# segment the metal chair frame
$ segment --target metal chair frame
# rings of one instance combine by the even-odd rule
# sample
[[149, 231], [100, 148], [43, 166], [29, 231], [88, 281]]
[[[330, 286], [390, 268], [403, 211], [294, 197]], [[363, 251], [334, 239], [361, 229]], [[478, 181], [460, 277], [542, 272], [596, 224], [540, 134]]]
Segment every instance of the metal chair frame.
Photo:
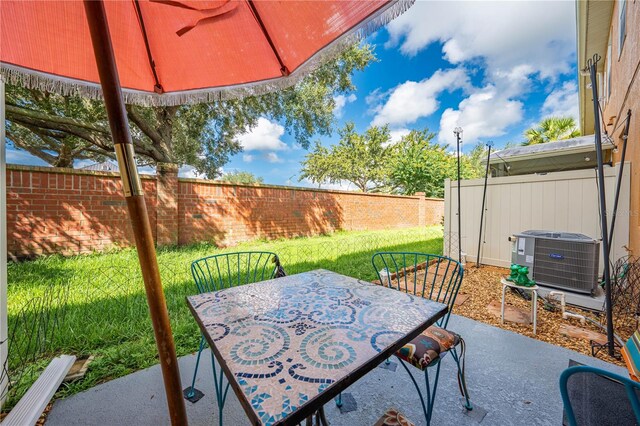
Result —
[[[208, 256], [192, 262], [191, 267], [192, 275], [199, 293], [211, 292], [242, 285], [281, 277], [285, 274], [278, 257], [274, 252], [254, 251], [244, 251]], [[216, 368], [215, 358], [212, 352], [211, 357], [216, 395], [216, 402], [219, 412], [219, 425], [223, 424], [223, 410], [229, 387], [229, 382], [224, 386], [225, 377], [223, 371]], [[198, 353], [191, 386], [183, 391], [185, 399], [193, 401], [196, 396], [199, 391], [195, 387], [199, 364], [202, 352], [206, 345], [206, 339], [201, 335]], [[273, 263], [273, 268], [269, 267]]]
[[599, 375], [621, 383], [625, 388], [626, 393], [633, 410], [637, 422], [640, 423], [640, 402], [636, 394], [636, 390], [640, 390], [640, 383], [619, 375], [594, 367], [584, 365], [566, 368], [561, 375], [559, 381], [560, 390], [566, 415], [567, 420], [570, 426], [577, 426], [576, 417], [568, 393], [568, 380], [572, 375], [580, 373], [590, 373]]
[[[449, 311], [435, 325], [446, 329], [464, 274], [464, 269], [460, 263], [450, 258], [438, 255], [415, 252], [377, 252], [372, 258], [372, 264], [378, 276], [381, 285], [418, 296], [446, 304]], [[409, 375], [419, 395], [427, 424], [430, 425], [440, 371], [441, 361], [446, 352], [424, 369], [426, 390], [426, 402], [419, 384], [410, 369], [404, 361], [396, 355], [400, 363]], [[464, 371], [464, 340], [460, 342], [462, 356], [458, 354], [456, 346], [449, 351], [457, 365], [458, 373], [458, 381], [461, 393], [465, 400], [464, 406], [468, 411], [473, 409], [469, 398]], [[436, 368], [435, 378], [430, 386], [429, 368]], [[418, 269], [424, 263], [424, 273], [423, 280], [418, 280]], [[432, 279], [428, 280], [429, 275], [429, 268], [436, 264]], [[408, 278], [409, 274], [413, 274], [413, 281]], [[413, 260], [413, 270], [410, 270], [410, 264]], [[382, 270], [378, 266], [385, 266]]]

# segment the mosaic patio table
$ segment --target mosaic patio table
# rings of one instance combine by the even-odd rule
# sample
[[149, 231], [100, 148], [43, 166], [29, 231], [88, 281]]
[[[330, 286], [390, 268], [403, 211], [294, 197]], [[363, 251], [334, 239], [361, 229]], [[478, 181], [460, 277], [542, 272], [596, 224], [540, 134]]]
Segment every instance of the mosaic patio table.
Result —
[[[252, 423], [258, 425], [296, 424], [312, 415], [343, 390], [382, 362], [444, 315], [447, 310], [445, 305], [325, 270], [315, 270], [309, 272], [188, 297], [188, 304], [225, 375]], [[221, 372], [219, 378], [214, 365], [214, 377], [220, 415], [224, 404]]]

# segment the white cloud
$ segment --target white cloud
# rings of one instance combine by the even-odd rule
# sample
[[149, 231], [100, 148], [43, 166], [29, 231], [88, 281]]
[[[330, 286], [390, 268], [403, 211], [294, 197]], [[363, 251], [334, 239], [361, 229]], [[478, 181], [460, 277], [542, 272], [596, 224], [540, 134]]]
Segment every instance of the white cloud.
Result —
[[391, 141], [391, 143], [395, 144], [401, 140], [401, 138], [409, 134], [410, 130], [406, 128], [398, 128], [400, 129], [395, 129], [390, 131]]
[[341, 181], [337, 183], [324, 183], [320, 184], [313, 182], [307, 178], [306, 178], [299, 182], [299, 186], [314, 188], [334, 190], [351, 191], [357, 191], [357, 188], [351, 183], [347, 181]]
[[366, 96], [365, 101], [368, 106], [376, 108], [375, 107], [380, 103], [381, 103], [388, 94], [388, 93], [382, 91], [381, 88], [377, 88], [371, 92]]
[[182, 166], [184, 167], [180, 167], [178, 175], [180, 176], [178, 177], [193, 178], [200, 178], [204, 177], [204, 176], [196, 172], [195, 168], [191, 166]]
[[138, 168], [139, 175], [140, 174], [156, 175], [156, 171], [155, 167], [151, 166], [143, 166]]
[[243, 154], [242, 158], [244, 162], [250, 163], [251, 162], [254, 160], [254, 156], [249, 154]]
[[538, 73], [544, 78], [568, 72], [575, 53], [575, 3], [571, 1], [477, 1], [418, 1], [409, 11], [387, 25], [390, 36], [387, 47], [400, 45], [400, 50], [407, 55], [414, 55], [434, 42], [443, 43], [443, 55], [446, 60], [454, 64], [480, 59], [484, 60], [490, 74], [524, 65], [531, 67], [531, 72]]
[[443, 91], [451, 91], [468, 88], [470, 85], [468, 77], [463, 69], [440, 70], [436, 71], [432, 76], [419, 82], [408, 81], [392, 89], [388, 98], [384, 104], [379, 104], [374, 110], [376, 114], [371, 124], [376, 125], [388, 124], [392, 126], [400, 126], [412, 123], [422, 117], [428, 116], [435, 112], [439, 106], [437, 98]]
[[523, 116], [523, 103], [509, 98], [497, 90], [495, 86], [489, 85], [476, 91], [458, 104], [458, 109], [448, 108], [443, 112], [440, 122], [440, 130], [438, 136], [439, 143], [455, 144], [454, 127], [463, 127], [463, 142], [473, 144], [482, 138], [504, 135], [508, 127], [520, 121]]
[[564, 83], [561, 87], [554, 90], [548, 95], [543, 104], [541, 112], [543, 117], [554, 116], [566, 116], [573, 117], [577, 122], [579, 117], [578, 96], [577, 84], [573, 81], [569, 81]]
[[278, 157], [278, 155], [274, 152], [269, 152], [264, 154], [264, 157], [268, 162], [273, 163], [282, 163], [283, 161], [282, 159]]
[[285, 150], [289, 147], [280, 139], [284, 134], [285, 130], [283, 126], [266, 118], [260, 117], [257, 122], [256, 126], [241, 135], [237, 136], [237, 140], [245, 150], [272, 151]]
[[495, 85], [499, 93], [506, 97], [517, 96], [529, 91], [532, 82], [528, 76], [534, 72], [534, 68], [529, 65], [524, 64], [518, 65], [508, 70], [496, 70], [487, 79]]
[[[410, 10], [387, 26], [390, 36], [387, 47], [399, 46], [404, 55], [413, 56], [433, 43], [442, 43], [442, 57], [459, 68], [482, 68], [484, 81], [480, 87], [465, 89], [468, 96], [459, 103], [458, 107], [445, 109], [441, 117], [438, 138], [441, 143], [455, 143], [453, 128], [460, 126], [464, 131], [463, 141], [473, 143], [479, 139], [503, 135], [509, 127], [523, 119], [523, 105], [519, 98], [531, 90], [533, 78], [546, 79], [553, 84], [558, 76], [569, 72], [575, 57], [575, 4], [570, 1], [475, 1], [420, 1]], [[572, 111], [572, 89], [564, 84], [560, 90], [550, 94], [542, 112]]]
[[349, 103], [355, 102], [357, 99], [356, 95], [352, 93], [348, 95], [338, 95], [333, 98], [335, 104], [334, 111], [334, 115], [339, 118], [342, 117], [344, 111], [344, 107]]

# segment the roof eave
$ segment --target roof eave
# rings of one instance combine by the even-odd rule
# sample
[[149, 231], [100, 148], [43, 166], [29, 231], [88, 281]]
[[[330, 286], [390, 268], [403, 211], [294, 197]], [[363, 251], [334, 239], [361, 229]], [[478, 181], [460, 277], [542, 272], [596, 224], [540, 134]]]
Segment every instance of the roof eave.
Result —
[[[555, 157], [583, 153], [595, 152], [595, 147], [590, 145], [584, 145], [565, 149], [560, 151], [554, 150], [539, 152], [503, 157], [494, 157], [489, 159], [489, 164], [493, 164], [507, 162], [507, 163], [511, 162], [545, 158], [550, 157]], [[608, 141], [603, 141], [602, 150], [604, 151], [611, 150], [615, 148], [614, 144]]]
[[603, 71], [608, 43], [610, 25], [613, 12], [614, 0], [576, 0], [577, 38], [578, 76], [580, 123], [580, 129], [583, 134], [589, 134], [594, 132], [594, 118], [591, 91], [587, 86], [590, 82], [589, 75], [580, 75], [580, 70], [589, 58], [598, 53], [602, 59], [599, 65], [599, 72]]

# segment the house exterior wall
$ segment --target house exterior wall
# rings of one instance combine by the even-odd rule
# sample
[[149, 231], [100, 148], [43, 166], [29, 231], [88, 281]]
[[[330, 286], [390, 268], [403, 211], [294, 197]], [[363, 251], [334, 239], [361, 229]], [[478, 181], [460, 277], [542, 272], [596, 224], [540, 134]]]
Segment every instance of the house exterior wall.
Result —
[[[617, 0], [614, 4], [610, 28], [609, 41], [611, 45], [610, 54], [610, 76], [605, 66], [604, 81], [611, 81], [610, 87], [607, 94], [606, 83], [602, 85], [605, 89], [603, 95], [603, 117], [607, 131], [612, 137], [620, 149], [614, 155], [614, 161], [619, 163], [622, 152], [622, 142], [620, 138], [624, 129], [623, 121], [626, 117], [627, 111], [631, 110], [632, 116], [628, 140], [626, 159], [631, 165], [630, 191], [632, 195], [628, 211], [618, 210], [618, 216], [625, 215], [629, 217], [630, 226], [629, 247], [635, 255], [640, 255], [640, 2], [632, 0], [626, 0], [626, 38], [619, 56], [619, 19], [622, 2]], [[609, 57], [603, 57], [605, 65], [609, 62]], [[608, 203], [608, 211], [612, 205]]]
[[[141, 175], [154, 238], [159, 245], [190, 244], [200, 242], [211, 242], [221, 245], [232, 245], [252, 239], [319, 235], [336, 230], [373, 230], [435, 225], [441, 222], [444, 211], [444, 200], [425, 198], [423, 194], [410, 197], [272, 186], [240, 186], [204, 180], [178, 178], [176, 166], [160, 164], [157, 176]], [[10, 165], [7, 169], [7, 205], [8, 255], [15, 259], [54, 253], [70, 255], [116, 248], [135, 244], [118, 173]]]
[[[508, 239], [511, 235], [528, 230], [544, 230], [582, 233], [597, 240], [601, 237], [598, 204], [598, 195], [594, 170], [577, 170], [539, 175], [526, 175], [490, 178], [488, 182], [481, 249], [481, 263], [505, 267], [510, 267], [512, 244]], [[462, 180], [461, 187], [462, 212], [461, 217], [461, 233], [462, 251], [467, 253], [467, 260], [476, 262], [484, 179]], [[444, 253], [457, 259], [458, 224], [457, 219], [457, 181], [445, 181], [445, 196]], [[627, 216], [617, 217], [612, 248], [612, 258], [616, 259], [625, 255], [629, 237], [629, 221]], [[605, 167], [605, 182], [608, 205], [613, 205], [614, 191], [618, 167]], [[622, 190], [620, 196], [620, 211], [629, 211], [629, 168], [627, 163], [624, 169]]]

